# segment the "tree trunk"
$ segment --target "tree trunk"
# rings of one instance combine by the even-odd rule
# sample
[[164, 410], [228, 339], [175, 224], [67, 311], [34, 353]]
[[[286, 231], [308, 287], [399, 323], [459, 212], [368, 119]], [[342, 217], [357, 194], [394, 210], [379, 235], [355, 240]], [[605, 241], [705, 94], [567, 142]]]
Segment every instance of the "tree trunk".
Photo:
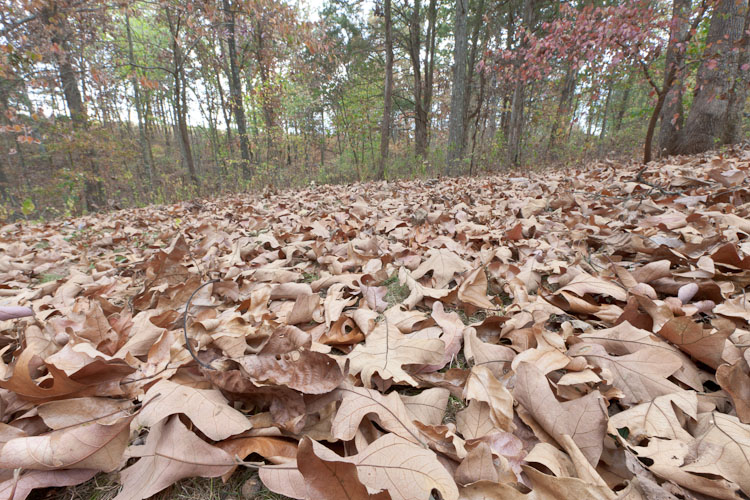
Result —
[[230, 104], [237, 126], [240, 143], [240, 149], [242, 161], [242, 168], [243, 174], [248, 180], [252, 177], [253, 173], [251, 165], [251, 153], [241, 92], [241, 84], [237, 59], [237, 55], [235, 31], [235, 15], [231, 8], [229, 0], [223, 0], [223, 8], [228, 34], [227, 38], [229, 61], [229, 74], [226, 76], [229, 82], [230, 96]]
[[[519, 76], [516, 82], [511, 103], [511, 114], [509, 122], [508, 144], [506, 162], [512, 166], [517, 166], [520, 162], [520, 148], [524, 117], [523, 118], [525, 86], [524, 82]], [[524, 0], [522, 10], [522, 25], [527, 28], [531, 25], [532, 6], [532, 0]], [[521, 45], [526, 43], [521, 39]]]
[[[42, 16], [44, 23], [54, 31], [50, 42], [61, 49], [55, 53], [55, 59], [65, 102], [68, 108], [74, 129], [81, 131], [88, 130], [88, 120], [81, 93], [78, 86], [78, 78], [71, 62], [71, 53], [68, 42], [70, 35], [65, 22], [51, 21], [57, 14], [55, 5], [43, 10]], [[93, 159], [94, 153], [88, 150], [81, 161], [89, 166], [84, 182], [85, 208], [90, 211], [102, 208], [104, 204], [104, 191], [97, 164]]]
[[[469, 123], [479, 110], [481, 103], [478, 104], [474, 113], [469, 113], [474, 87], [475, 68], [477, 61], [483, 17], [485, 6], [485, 0], [478, 0], [478, 4], [474, 13], [474, 17], [472, 25], [472, 31], [467, 70], [467, 78], [465, 94], [464, 115], [464, 134], [463, 143], [467, 145]], [[472, 146], [472, 153], [474, 148]]]
[[169, 13], [166, 13], [172, 39], [173, 73], [174, 82], [173, 99], [173, 105], [177, 130], [177, 134], [180, 145], [180, 149], [183, 165], [187, 168], [190, 178], [194, 185], [199, 186], [199, 182], [196, 171], [191, 146], [185, 108], [186, 97], [183, 83], [184, 79], [184, 63], [181, 48], [178, 44], [178, 33]]
[[[667, 93], [663, 107], [660, 113], [660, 126], [658, 140], [659, 155], [672, 155], [676, 150], [684, 123], [683, 97], [684, 87], [682, 70], [684, 65], [685, 47], [680, 46], [688, 35], [691, 0], [673, 0], [673, 12], [669, 43], [666, 56], [664, 83]], [[667, 78], [672, 67], [676, 68], [675, 78], [671, 85], [667, 86]]]
[[742, 122], [748, 90], [750, 82], [750, 5], [744, 5], [745, 12], [743, 34], [738, 46], [739, 54], [738, 52], [735, 74], [735, 78], [729, 95], [728, 110], [722, 138], [724, 144], [734, 144], [742, 141]]
[[467, 72], [467, 51], [468, 47], [467, 30], [467, 22], [468, 0], [456, 0], [454, 36], [454, 62], [450, 109], [448, 158], [448, 175], [459, 175], [464, 154], [464, 144], [465, 132], [464, 128], [466, 80]]
[[393, 53], [392, 30], [391, 7], [391, 0], [384, 0], [385, 30], [385, 45], [386, 55], [385, 68], [384, 101], [384, 110], [381, 124], [380, 151], [380, 156], [377, 174], [377, 178], [381, 180], [385, 178], [385, 170], [389, 149], [389, 142], [391, 130], [392, 95], [393, 81]]
[[[422, 45], [421, 44], [421, 31], [420, 0], [415, 0], [414, 5], [409, 22], [409, 31], [408, 48], [414, 81], [413, 88], [413, 92], [415, 111], [414, 115], [415, 125], [415, 156], [422, 159], [426, 156], [427, 144], [427, 132], [428, 110], [424, 108], [423, 93], [426, 91], [422, 73], [421, 58]], [[430, 32], [432, 28], [432, 20], [428, 15], [428, 28], [426, 41], [427, 47], [427, 53], [429, 57]], [[425, 65], [425, 74], [427, 69], [427, 65]], [[432, 0], [431, 5], [435, 2]]]
[[686, 121], [685, 128], [678, 145], [676, 152], [686, 154], [697, 153], [713, 149], [722, 138], [728, 114], [729, 96], [736, 67], [736, 58], [732, 50], [736, 42], [740, 39], [743, 23], [744, 8], [747, 4], [747, 0], [719, 0], [715, 5], [706, 41], [706, 46], [696, 78], [696, 87], [694, 100]]
[[554, 148], [559, 132], [561, 124], [569, 114], [578, 74], [576, 70], [571, 66], [569, 66], [564, 77], [562, 88], [555, 116], [551, 125], [547, 148], [547, 156], [554, 159]]
[[619, 109], [616, 119], [614, 128], [615, 132], [619, 132], [621, 130], [624, 118], [624, 116], [628, 106], [632, 87], [632, 82], [634, 73], [632, 71], [628, 77], [625, 83], [625, 87]]
[[149, 189], [154, 186], [153, 165], [153, 160], [151, 146], [145, 131], [145, 121], [138, 80], [136, 76], [135, 62], [132, 37], [130, 22], [127, 11], [125, 16], [128, 47], [128, 57], [132, 72], [131, 83], [133, 87], [134, 97], [139, 133], [139, 142], [141, 149], [142, 161], [146, 171], [148, 179], [148, 185]]

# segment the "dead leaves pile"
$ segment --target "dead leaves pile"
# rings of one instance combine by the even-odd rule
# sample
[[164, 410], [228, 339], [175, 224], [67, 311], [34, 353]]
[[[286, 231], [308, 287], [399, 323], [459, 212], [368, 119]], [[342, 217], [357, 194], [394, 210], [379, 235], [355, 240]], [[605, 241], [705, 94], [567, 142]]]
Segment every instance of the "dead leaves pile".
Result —
[[[142, 500], [187, 477], [228, 477], [239, 467], [255, 467], [267, 488], [291, 498], [426, 500], [441, 499], [742, 499], [750, 495], [750, 307], [745, 292], [750, 280], [750, 151], [737, 151], [726, 155], [683, 158], [650, 166], [639, 183], [636, 166], [602, 163], [584, 169], [519, 176], [329, 186], [127, 211], [39, 225], [11, 224], [0, 229], [0, 306], [31, 307], [34, 317], [0, 320], [0, 498], [24, 499], [32, 489], [80, 484], [101, 472], [118, 471], [122, 485], [117, 500]], [[184, 326], [196, 358], [186, 349]]]

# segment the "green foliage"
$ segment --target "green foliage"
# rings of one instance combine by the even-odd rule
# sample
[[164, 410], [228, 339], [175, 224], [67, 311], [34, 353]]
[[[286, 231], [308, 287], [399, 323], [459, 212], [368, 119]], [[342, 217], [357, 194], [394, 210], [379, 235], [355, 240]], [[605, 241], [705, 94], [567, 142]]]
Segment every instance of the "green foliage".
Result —
[[29, 216], [30, 215], [34, 212], [36, 208], [31, 198], [26, 198], [23, 202], [21, 208], [22, 212], [25, 216]]

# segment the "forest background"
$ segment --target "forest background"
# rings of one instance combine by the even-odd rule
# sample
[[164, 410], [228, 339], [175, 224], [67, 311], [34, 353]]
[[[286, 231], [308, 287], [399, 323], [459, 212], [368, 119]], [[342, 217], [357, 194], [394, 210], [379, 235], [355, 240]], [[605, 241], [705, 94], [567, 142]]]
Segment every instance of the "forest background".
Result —
[[375, 179], [473, 174], [507, 169], [562, 166], [600, 158], [632, 158], [646, 162], [657, 156], [700, 152], [742, 141], [750, 123], [746, 100], [750, 75], [750, 11], [747, 0], [580, 0], [569, 2], [540, 0], [325, 0], [315, 5], [278, 0], [1, 0], [0, 5], [0, 220], [77, 215], [95, 210], [160, 203], [241, 190]]

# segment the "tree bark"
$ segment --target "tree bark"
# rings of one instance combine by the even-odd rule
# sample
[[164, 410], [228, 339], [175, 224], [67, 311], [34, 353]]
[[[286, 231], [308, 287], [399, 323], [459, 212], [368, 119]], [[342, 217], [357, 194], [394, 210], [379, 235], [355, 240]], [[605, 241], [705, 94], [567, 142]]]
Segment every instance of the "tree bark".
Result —
[[575, 89], [578, 74], [571, 64], [566, 71], [556, 112], [550, 130], [546, 154], [550, 158], [554, 158], [554, 149], [559, 132], [561, 124], [569, 114], [572, 100]]
[[738, 45], [738, 54], [734, 81], [729, 96], [727, 116], [722, 138], [724, 144], [734, 144], [742, 141], [742, 122], [750, 81], [750, 4], [744, 6], [745, 11], [744, 24], [742, 32], [743, 34]]
[[468, 45], [467, 26], [468, 0], [456, 0], [454, 35], [454, 62], [450, 109], [449, 127], [448, 164], [448, 175], [459, 175], [464, 154], [464, 141], [465, 137], [464, 122], [466, 99], [465, 98], [466, 86]]
[[391, 7], [391, 0], [384, 0], [385, 32], [385, 48], [386, 52], [384, 94], [384, 110], [381, 124], [380, 151], [380, 156], [377, 174], [377, 178], [381, 180], [385, 178], [385, 170], [389, 149], [389, 142], [391, 130], [392, 99], [393, 79], [393, 53], [392, 30]]
[[138, 123], [139, 135], [139, 144], [141, 148], [142, 160], [148, 179], [149, 190], [154, 186], [153, 161], [151, 145], [146, 134], [144, 114], [141, 98], [139, 85], [135, 70], [135, 61], [132, 37], [129, 14], [126, 12], [125, 18], [128, 47], [128, 56], [132, 74], [131, 83], [133, 87], [134, 97], [134, 101]]
[[249, 180], [253, 175], [253, 171], [251, 165], [251, 153], [242, 98], [241, 85], [237, 56], [235, 29], [235, 13], [231, 10], [231, 6], [229, 0], [223, 0], [223, 7], [226, 25], [228, 34], [227, 39], [229, 62], [229, 74], [226, 76], [229, 82], [230, 96], [230, 104], [237, 126], [240, 143], [240, 150], [242, 161], [242, 171], [245, 178]]
[[747, 4], [747, 0], [719, 0], [715, 5], [706, 41], [706, 46], [696, 78], [696, 87], [694, 100], [686, 121], [685, 127], [677, 148], [678, 153], [688, 154], [702, 152], [712, 149], [721, 141], [728, 114], [729, 97], [736, 65], [736, 56], [732, 50], [735, 44], [741, 37], [744, 9]]
[[[660, 113], [660, 126], [658, 140], [659, 154], [671, 155], [675, 153], [684, 124], [683, 94], [684, 88], [682, 69], [684, 65], [685, 47], [681, 45], [688, 35], [691, 0], [674, 0], [672, 22], [670, 32], [670, 37], [666, 57], [664, 83], [667, 93], [663, 107]], [[667, 87], [667, 78], [672, 67], [676, 68], [674, 81]]]
[[[516, 166], [520, 164], [520, 148], [524, 117], [523, 118], [524, 104], [525, 84], [523, 80], [519, 77], [515, 85], [511, 105], [511, 115], [509, 121], [508, 143], [506, 160], [509, 165]], [[532, 7], [532, 0], [523, 0], [521, 24], [527, 28], [531, 25]], [[525, 43], [522, 39], [521, 46]]]
[[[485, 7], [485, 0], [478, 0], [472, 24], [472, 30], [467, 69], [467, 78], [465, 94], [464, 115], [464, 138], [462, 142], [468, 144], [468, 130], [471, 119], [478, 113], [481, 106], [481, 102], [478, 103], [474, 112], [470, 112], [472, 96], [474, 89], [475, 67], [477, 62], [478, 52], [480, 44], [480, 36]], [[472, 146], [472, 153], [474, 148]]]
[[[65, 101], [68, 108], [73, 128], [79, 131], [87, 131], [89, 126], [86, 111], [78, 84], [78, 78], [71, 62], [71, 52], [69, 45], [70, 32], [66, 23], [51, 22], [51, 18], [57, 14], [56, 6], [52, 6], [53, 11], [46, 7], [42, 12], [42, 18], [44, 22], [52, 31], [51, 42], [60, 48], [60, 51], [55, 53], [55, 60]], [[87, 210], [92, 211], [102, 208], [105, 200], [102, 181], [99, 175], [98, 165], [93, 159], [94, 155], [92, 151], [87, 151], [82, 161], [88, 168], [84, 182], [85, 205]]]
[[186, 91], [183, 84], [184, 76], [184, 63], [182, 50], [178, 43], [178, 36], [179, 26], [174, 23], [172, 17], [167, 10], [167, 18], [172, 40], [173, 72], [174, 85], [173, 92], [173, 107], [174, 109], [181, 155], [184, 166], [187, 168], [190, 179], [195, 186], [199, 186], [199, 180], [196, 172], [187, 123], [185, 104], [186, 102]]

